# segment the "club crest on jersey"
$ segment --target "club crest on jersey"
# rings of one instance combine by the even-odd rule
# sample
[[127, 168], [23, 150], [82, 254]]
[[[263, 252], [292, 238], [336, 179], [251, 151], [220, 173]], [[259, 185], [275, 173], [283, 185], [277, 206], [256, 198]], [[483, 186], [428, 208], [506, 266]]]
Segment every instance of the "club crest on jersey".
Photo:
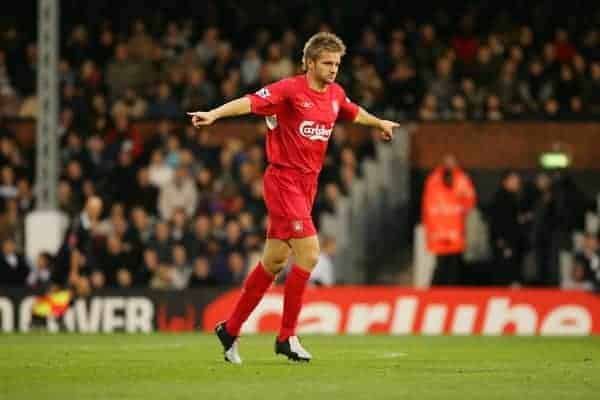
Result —
[[337, 100], [333, 100], [332, 103], [332, 108], [335, 114], [338, 114], [339, 110], [339, 104]]
[[266, 98], [270, 96], [270, 91], [266, 88], [262, 88], [256, 92], [256, 95], [262, 98]]
[[299, 127], [299, 133], [304, 137], [310, 140], [328, 141], [331, 135], [333, 127], [328, 127], [323, 124], [319, 124], [314, 121], [303, 121]]
[[292, 221], [292, 229], [296, 232], [302, 232], [303, 230], [303, 222], [300, 220], [296, 220]]

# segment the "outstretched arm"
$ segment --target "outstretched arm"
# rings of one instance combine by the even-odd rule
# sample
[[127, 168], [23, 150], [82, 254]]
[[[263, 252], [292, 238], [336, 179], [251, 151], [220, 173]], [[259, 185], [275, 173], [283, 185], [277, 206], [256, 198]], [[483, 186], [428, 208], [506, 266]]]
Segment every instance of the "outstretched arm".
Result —
[[226, 103], [218, 107], [206, 112], [200, 111], [186, 113], [191, 116], [194, 127], [199, 127], [205, 125], [210, 125], [218, 119], [227, 117], [243, 115], [251, 112], [251, 100], [245, 96]]
[[383, 140], [391, 140], [393, 137], [393, 128], [400, 126], [397, 122], [386, 120], [380, 119], [374, 116], [365, 110], [361, 107], [359, 107], [359, 110], [355, 119], [354, 122], [363, 125], [374, 127], [380, 129]]

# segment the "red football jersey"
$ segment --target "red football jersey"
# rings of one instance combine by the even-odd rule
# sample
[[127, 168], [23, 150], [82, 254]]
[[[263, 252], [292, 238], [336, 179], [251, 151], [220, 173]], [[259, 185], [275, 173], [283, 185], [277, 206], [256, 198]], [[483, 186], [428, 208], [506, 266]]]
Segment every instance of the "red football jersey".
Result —
[[295, 169], [303, 173], [318, 173], [322, 167], [328, 143], [335, 123], [338, 119], [345, 120], [355, 120], [359, 107], [347, 98], [342, 87], [335, 83], [328, 85], [326, 91], [322, 92], [315, 91], [309, 87], [306, 75], [297, 75], [271, 84], [248, 96], [251, 102], [251, 109], [252, 113], [265, 116], [268, 129], [266, 149], [268, 159], [271, 164]]

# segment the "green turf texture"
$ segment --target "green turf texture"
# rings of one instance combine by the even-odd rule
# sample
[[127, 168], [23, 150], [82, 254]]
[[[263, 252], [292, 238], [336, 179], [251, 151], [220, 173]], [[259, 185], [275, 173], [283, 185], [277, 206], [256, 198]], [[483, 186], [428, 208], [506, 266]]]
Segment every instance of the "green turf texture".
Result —
[[435, 337], [345, 336], [306, 336], [301, 340], [315, 358], [310, 364], [296, 364], [273, 354], [273, 336], [249, 336], [241, 338], [240, 349], [245, 364], [238, 366], [224, 363], [215, 336], [198, 334], [128, 335], [25, 334], [21, 335], [0, 335], [0, 400], [62, 399], [238, 399], [242, 400], [299, 399], [445, 399], [600, 399], [600, 338]]

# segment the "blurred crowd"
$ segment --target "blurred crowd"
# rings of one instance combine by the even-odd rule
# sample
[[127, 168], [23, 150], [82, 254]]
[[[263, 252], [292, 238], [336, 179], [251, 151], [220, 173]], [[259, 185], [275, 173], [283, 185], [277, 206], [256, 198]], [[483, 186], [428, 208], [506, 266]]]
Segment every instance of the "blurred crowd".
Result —
[[[80, 132], [97, 132], [108, 128], [111, 116], [126, 115], [130, 118], [180, 118], [184, 111], [206, 109], [259, 88], [268, 83], [299, 72], [302, 46], [309, 35], [319, 30], [334, 31], [346, 40], [349, 50], [339, 77], [353, 100], [366, 108], [398, 119], [447, 120], [565, 119], [584, 120], [600, 117], [600, 30], [593, 20], [598, 11], [592, 8], [591, 23], [575, 23], [565, 18], [562, 24], [543, 19], [544, 15], [558, 11], [542, 4], [512, 14], [510, 9], [489, 10], [473, 7], [455, 15], [448, 10], [440, 10], [424, 18], [406, 16], [407, 10], [394, 16], [395, 6], [388, 4], [389, 14], [373, 9], [366, 10], [358, 25], [350, 12], [331, 1], [329, 15], [319, 16], [317, 8], [304, 6], [302, 16], [291, 22], [297, 1], [286, 5], [267, 1], [264, 14], [256, 15], [238, 2], [207, 2], [193, 20], [181, 6], [177, 15], [166, 13], [160, 18], [145, 6], [125, 22], [118, 18], [94, 18], [90, 25], [83, 16], [106, 1], [93, 6], [81, 5], [79, 15], [67, 8], [62, 31], [60, 61], [61, 121], [73, 120]], [[36, 117], [39, 106], [34, 97], [38, 47], [24, 26], [5, 24], [0, 31], [0, 116]], [[260, 19], [270, 17], [268, 25]]]
[[[136, 141], [135, 127], [124, 117], [115, 119], [117, 125], [107, 132], [86, 137], [71, 129], [64, 133], [60, 154], [61, 170], [58, 188], [58, 207], [71, 221], [71, 226], [86, 225], [91, 220], [90, 245], [78, 248], [85, 257], [78, 261], [80, 274], [88, 279], [91, 288], [139, 286], [176, 289], [198, 285], [228, 285], [241, 283], [249, 266], [255, 265], [261, 253], [266, 230], [266, 211], [263, 201], [262, 175], [266, 166], [263, 137], [247, 143], [233, 137], [218, 138], [207, 129], [197, 130], [189, 124], [180, 126], [163, 119], [155, 125], [157, 132], [145, 140]], [[3, 264], [7, 254], [16, 254], [26, 263], [22, 257], [25, 215], [35, 208], [35, 196], [32, 188], [33, 160], [31, 152], [22, 151], [11, 133], [7, 129], [0, 139], [1, 160], [0, 179], [0, 239], [6, 242], [6, 250], [0, 262], [0, 273], [7, 272], [0, 282], [35, 286], [36, 279], [22, 275], [16, 265], [11, 268]], [[322, 213], [335, 213], [338, 199], [346, 193], [360, 172], [359, 161], [367, 157], [374, 157], [374, 143], [368, 139], [360, 146], [351, 146], [344, 127], [337, 127], [321, 177], [322, 189], [315, 203], [314, 216], [317, 224]], [[42, 253], [34, 263], [22, 271], [32, 269], [32, 276], [46, 276], [45, 270], [70, 268], [71, 259]], [[93, 197], [102, 200], [101, 209], [93, 219], [86, 214], [86, 205]], [[323, 255], [323, 262], [331, 264], [332, 251]], [[78, 280], [67, 275], [58, 281]], [[68, 231], [64, 244], [68, 246], [71, 239]], [[333, 279], [314, 278], [332, 284]]]
[[[553, 8], [542, 2], [531, 7], [508, 2], [499, 10], [493, 5], [468, 5], [436, 10], [415, 5], [415, 15], [388, 2], [385, 14], [374, 4], [353, 3], [352, 7], [333, 1], [318, 6], [300, 1], [284, 2], [266, 1], [264, 6], [251, 8], [237, 1], [180, 2], [155, 8], [136, 0], [123, 9], [112, 9], [109, 1], [100, 0], [92, 3], [62, 1], [59, 73], [60, 106], [59, 123], [60, 157], [59, 208], [76, 221], [90, 197], [99, 196], [104, 208], [94, 229], [94, 244], [80, 265], [89, 287], [126, 286], [177, 288], [199, 285], [239, 283], [260, 252], [266, 225], [261, 176], [266, 164], [262, 138], [252, 144], [231, 138], [216, 141], [210, 130], [197, 131], [183, 121], [186, 110], [204, 110], [299, 72], [303, 41], [318, 30], [333, 31], [344, 39], [349, 48], [338, 77], [355, 103], [389, 118], [434, 121], [529, 119], [585, 120], [600, 117], [600, 31], [593, 22], [598, 10], [590, 4], [590, 23], [551, 20]], [[36, 118], [40, 108], [35, 95], [38, 49], [30, 13], [0, 20], [0, 232], [7, 275], [0, 280], [35, 286], [47, 277], [57, 255], [41, 254], [24, 279], [20, 271], [25, 215], [34, 208], [34, 148], [21, 146], [2, 120], [9, 118]], [[359, 147], [351, 146], [343, 127], [335, 128], [314, 213], [334, 212], [339, 197], [345, 195], [360, 172], [360, 161], [375, 154], [372, 139]], [[134, 122], [147, 119], [156, 121], [150, 135], [141, 135]]]

